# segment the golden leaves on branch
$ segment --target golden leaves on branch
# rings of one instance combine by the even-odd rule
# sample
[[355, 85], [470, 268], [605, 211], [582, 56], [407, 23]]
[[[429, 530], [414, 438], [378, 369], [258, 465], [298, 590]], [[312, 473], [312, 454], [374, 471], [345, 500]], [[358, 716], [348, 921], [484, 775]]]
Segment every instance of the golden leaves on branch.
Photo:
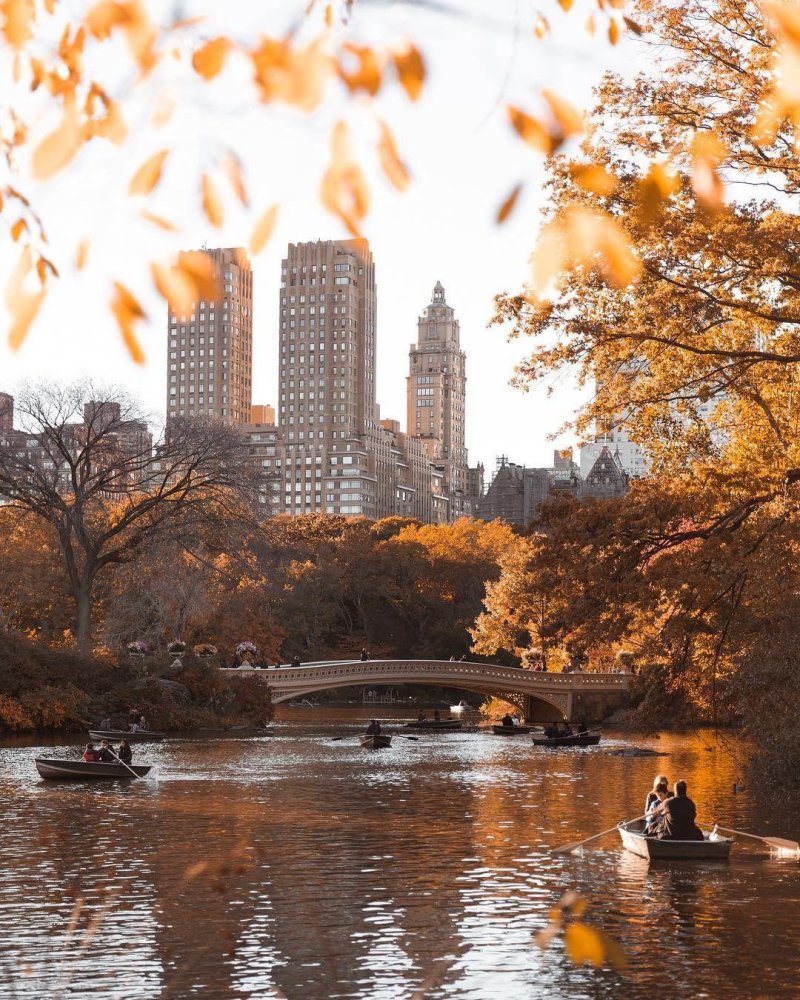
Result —
[[100, 41], [108, 39], [115, 29], [120, 29], [124, 34], [129, 51], [139, 66], [142, 75], [149, 73], [159, 59], [155, 48], [159, 30], [149, 18], [143, 0], [100, 0], [88, 13], [85, 20], [86, 26], [90, 33]]
[[576, 164], [570, 164], [570, 170], [577, 183], [587, 191], [600, 196], [607, 196], [613, 193], [619, 184], [617, 178], [602, 166], [593, 163], [585, 164]]
[[129, 195], [146, 195], [153, 191], [161, 179], [164, 164], [169, 154], [169, 150], [165, 149], [154, 154], [140, 166], [131, 179], [128, 189]]
[[144, 364], [145, 356], [137, 337], [134, 328], [136, 324], [147, 317], [138, 301], [124, 285], [115, 281], [113, 284], [114, 292], [111, 303], [111, 310], [116, 319], [121, 332], [123, 341], [133, 361], [138, 364]]
[[25, 289], [25, 284], [33, 270], [33, 255], [30, 247], [25, 247], [13, 272], [6, 286], [5, 299], [6, 306], [11, 317], [11, 324], [8, 335], [8, 343], [13, 352], [21, 347], [40, 308], [45, 295], [44, 283], [41, 272], [39, 272], [40, 288], [35, 292], [30, 292]]
[[[762, 0], [762, 8], [766, 16], [768, 25], [778, 44], [772, 60], [771, 86], [760, 108], [754, 129], [755, 141], [770, 142], [775, 138], [782, 122], [788, 120], [797, 132], [800, 121], [800, 10], [797, 4], [786, 3], [779, 0]], [[794, 146], [798, 149], [798, 137], [796, 133]]]
[[334, 62], [325, 50], [323, 38], [314, 39], [307, 47], [293, 46], [290, 39], [275, 39], [264, 37], [257, 48], [251, 54], [254, 72], [254, 79], [262, 101], [267, 102], [275, 100], [292, 105], [305, 112], [314, 111], [321, 103], [325, 86], [334, 71]]
[[367, 46], [359, 46], [345, 42], [342, 49], [356, 60], [356, 67], [352, 72], [339, 62], [338, 71], [340, 77], [351, 93], [362, 90], [374, 97], [380, 90], [382, 79], [382, 67], [377, 53], [371, 48]]
[[646, 175], [639, 183], [637, 189], [637, 206], [640, 217], [645, 223], [650, 223], [655, 219], [664, 202], [680, 189], [680, 180], [678, 174], [668, 168], [666, 164], [653, 162], [650, 166]]
[[262, 251], [269, 241], [276, 225], [279, 209], [278, 205], [274, 204], [264, 212], [257, 222], [252, 233], [249, 246], [252, 255], [256, 255]]
[[219, 75], [223, 69], [232, 46], [228, 39], [223, 36], [210, 40], [194, 52], [192, 58], [192, 68], [207, 81], [212, 79]]
[[596, 267], [606, 282], [614, 287], [624, 287], [636, 279], [641, 271], [641, 262], [632, 249], [628, 236], [620, 224], [609, 215], [573, 204], [543, 229], [532, 259], [532, 275], [534, 290], [539, 294], [544, 293], [561, 275], [578, 267]]
[[369, 191], [365, 175], [353, 156], [350, 133], [346, 123], [339, 121], [334, 127], [331, 137], [331, 161], [322, 178], [320, 189], [320, 200], [325, 208], [340, 219], [354, 237], [361, 237], [361, 223], [369, 210]]
[[399, 155], [393, 135], [385, 121], [379, 120], [380, 135], [378, 143], [379, 160], [384, 173], [395, 188], [400, 191], [405, 191], [410, 182], [410, 173]]
[[206, 172], [201, 178], [202, 204], [203, 210], [210, 223], [216, 228], [221, 228], [224, 221], [224, 210], [221, 198], [213, 182]]

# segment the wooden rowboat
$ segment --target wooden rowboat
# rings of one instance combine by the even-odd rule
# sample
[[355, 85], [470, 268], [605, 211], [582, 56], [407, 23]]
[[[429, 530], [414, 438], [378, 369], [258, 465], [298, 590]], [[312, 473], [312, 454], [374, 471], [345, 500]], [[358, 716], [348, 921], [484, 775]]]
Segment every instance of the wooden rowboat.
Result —
[[[95, 763], [77, 760], [54, 759], [35, 757], [35, 765], [41, 777], [46, 779], [58, 780], [133, 779], [133, 774], [122, 764], [97, 762]], [[129, 765], [137, 777], [144, 777], [150, 772], [151, 766]]]
[[132, 732], [95, 729], [97, 730], [89, 730], [89, 737], [93, 740], [98, 741], [103, 739], [107, 739], [113, 742], [117, 742], [124, 739], [131, 743], [154, 742], [161, 742], [166, 738], [166, 734], [158, 732], [146, 731]]
[[600, 741], [602, 735], [598, 732], [579, 735], [581, 734], [563, 737], [533, 737], [532, 743], [537, 746], [558, 747], [575, 747], [590, 746], [597, 745]]
[[627, 850], [649, 860], [667, 860], [671, 859], [692, 860], [727, 860], [733, 843], [732, 839], [724, 837], [714, 831], [703, 831], [704, 837], [703, 841], [677, 840], [661, 840], [643, 835], [644, 823], [640, 820], [619, 823], [618, 828], [623, 846]]
[[415, 729], [451, 731], [461, 729], [463, 724], [460, 720], [422, 720], [406, 723], [404, 727]]
[[532, 727], [521, 725], [507, 726], [499, 725], [493, 725], [492, 729], [495, 734], [505, 736], [515, 736], [529, 733]]
[[386, 748], [390, 746], [392, 737], [385, 734], [365, 734], [360, 737], [361, 746], [365, 748], [376, 749]]

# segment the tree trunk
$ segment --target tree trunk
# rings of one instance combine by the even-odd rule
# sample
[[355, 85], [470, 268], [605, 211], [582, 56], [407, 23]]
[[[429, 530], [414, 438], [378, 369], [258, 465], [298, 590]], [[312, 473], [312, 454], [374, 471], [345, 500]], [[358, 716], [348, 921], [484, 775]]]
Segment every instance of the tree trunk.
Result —
[[78, 648], [82, 653], [87, 654], [91, 653], [91, 613], [92, 609], [91, 602], [91, 583], [84, 581], [75, 593], [76, 611], [76, 637]]

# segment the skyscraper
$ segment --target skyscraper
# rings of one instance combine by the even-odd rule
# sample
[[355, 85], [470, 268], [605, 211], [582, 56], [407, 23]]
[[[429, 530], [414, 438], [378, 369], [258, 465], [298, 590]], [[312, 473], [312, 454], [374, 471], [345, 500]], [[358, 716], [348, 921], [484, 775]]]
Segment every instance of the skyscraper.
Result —
[[190, 312], [179, 314], [170, 307], [168, 325], [168, 374], [167, 419], [187, 416], [211, 419], [237, 425], [250, 422], [252, 390], [252, 274], [249, 260], [242, 247], [198, 251], [211, 259], [219, 281], [219, 296], [214, 300], [198, 300]]
[[376, 504], [376, 457], [371, 442], [379, 429], [375, 393], [376, 300], [375, 269], [367, 240], [345, 240], [290, 244], [282, 268], [280, 303], [280, 380], [279, 421], [285, 448], [283, 509], [290, 513], [321, 512], [378, 516]]
[[443, 285], [437, 281], [430, 302], [419, 318], [417, 343], [411, 345], [409, 355], [410, 365], [407, 383], [407, 424], [409, 434], [420, 438], [425, 442], [429, 458], [441, 464], [444, 470], [444, 486], [447, 493], [467, 495], [467, 453], [465, 445], [465, 352], [460, 348], [459, 325], [452, 307], [447, 304]]

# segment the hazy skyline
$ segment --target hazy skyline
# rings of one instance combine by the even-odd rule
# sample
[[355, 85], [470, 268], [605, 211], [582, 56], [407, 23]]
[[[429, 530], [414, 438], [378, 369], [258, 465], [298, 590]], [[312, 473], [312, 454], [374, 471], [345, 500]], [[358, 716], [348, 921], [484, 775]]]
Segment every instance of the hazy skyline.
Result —
[[[146, 84], [129, 112], [132, 135], [122, 150], [95, 142], [61, 176], [32, 192], [48, 228], [53, 256], [65, 275], [51, 292], [23, 350], [14, 356], [0, 339], [0, 388], [12, 391], [26, 380], [88, 376], [128, 388], [150, 413], [163, 415], [166, 379], [166, 306], [152, 290], [147, 269], [151, 259], [165, 260], [182, 248], [246, 245], [255, 219], [273, 201], [282, 207], [270, 246], [254, 260], [254, 403], [277, 403], [278, 299], [281, 260], [289, 242], [346, 238], [344, 228], [318, 203], [319, 178], [327, 161], [329, 128], [341, 116], [350, 121], [371, 186], [373, 203], [363, 231], [375, 256], [378, 291], [377, 394], [382, 416], [404, 421], [409, 345], [415, 340], [417, 318], [440, 280], [461, 324], [461, 343], [467, 354], [467, 442], [471, 465], [483, 460], [489, 471], [500, 452], [523, 464], [548, 465], [554, 447], [572, 443], [570, 434], [550, 443], [546, 438], [567, 420], [581, 396], [573, 385], [563, 384], [550, 397], [542, 386], [525, 395], [507, 386], [514, 365], [525, 353], [525, 342], [507, 343], [500, 328], [486, 329], [495, 293], [522, 287], [542, 201], [543, 161], [514, 135], [504, 115], [507, 101], [539, 113], [538, 89], [547, 85], [585, 107], [605, 65], [631, 58], [627, 41], [615, 49], [582, 33], [585, 11], [563, 16], [554, 3], [548, 12], [555, 34], [542, 42], [532, 36], [534, 13], [505, 0], [486, 15], [476, 0], [457, 10], [442, 5], [355, 3], [348, 37], [376, 45], [407, 36], [414, 39], [425, 55], [430, 76], [419, 104], [410, 105], [395, 86], [376, 102], [379, 114], [389, 122], [414, 179], [407, 193], [398, 195], [379, 174], [374, 153], [375, 115], [367, 105], [333, 93], [312, 117], [257, 103], [245, 66], [233, 64], [219, 80], [201, 86], [178, 61], [161, 72], [180, 81], [182, 96], [178, 111], [165, 130], [153, 130], [147, 116], [160, 85]], [[226, 222], [215, 231], [199, 210], [198, 175], [215, 167], [227, 147], [235, 149], [245, 162], [252, 204], [247, 213], [226, 193]], [[305, 4], [290, 4], [261, 16], [240, 2], [207, 11], [201, 3], [185, 3], [181, 15], [208, 14], [201, 33], [213, 36], [219, 32], [251, 40], [256, 32], [280, 34]], [[107, 307], [111, 280], [121, 280], [142, 300], [149, 320], [139, 328], [148, 363], [141, 369], [130, 363]], [[171, 150], [162, 183], [147, 207], [175, 221], [181, 232], [166, 234], [138, 218], [139, 203], [124, 194], [129, 177], [145, 158], [165, 146]], [[497, 206], [519, 180], [527, 185], [516, 211], [504, 227], [493, 223]], [[69, 265], [76, 244], [87, 235], [91, 245], [87, 272], [75, 275]], [[7, 248], [0, 258], [0, 281], [5, 281], [17, 255]], [[133, 80], [126, 56], [118, 75], [120, 92]]]

